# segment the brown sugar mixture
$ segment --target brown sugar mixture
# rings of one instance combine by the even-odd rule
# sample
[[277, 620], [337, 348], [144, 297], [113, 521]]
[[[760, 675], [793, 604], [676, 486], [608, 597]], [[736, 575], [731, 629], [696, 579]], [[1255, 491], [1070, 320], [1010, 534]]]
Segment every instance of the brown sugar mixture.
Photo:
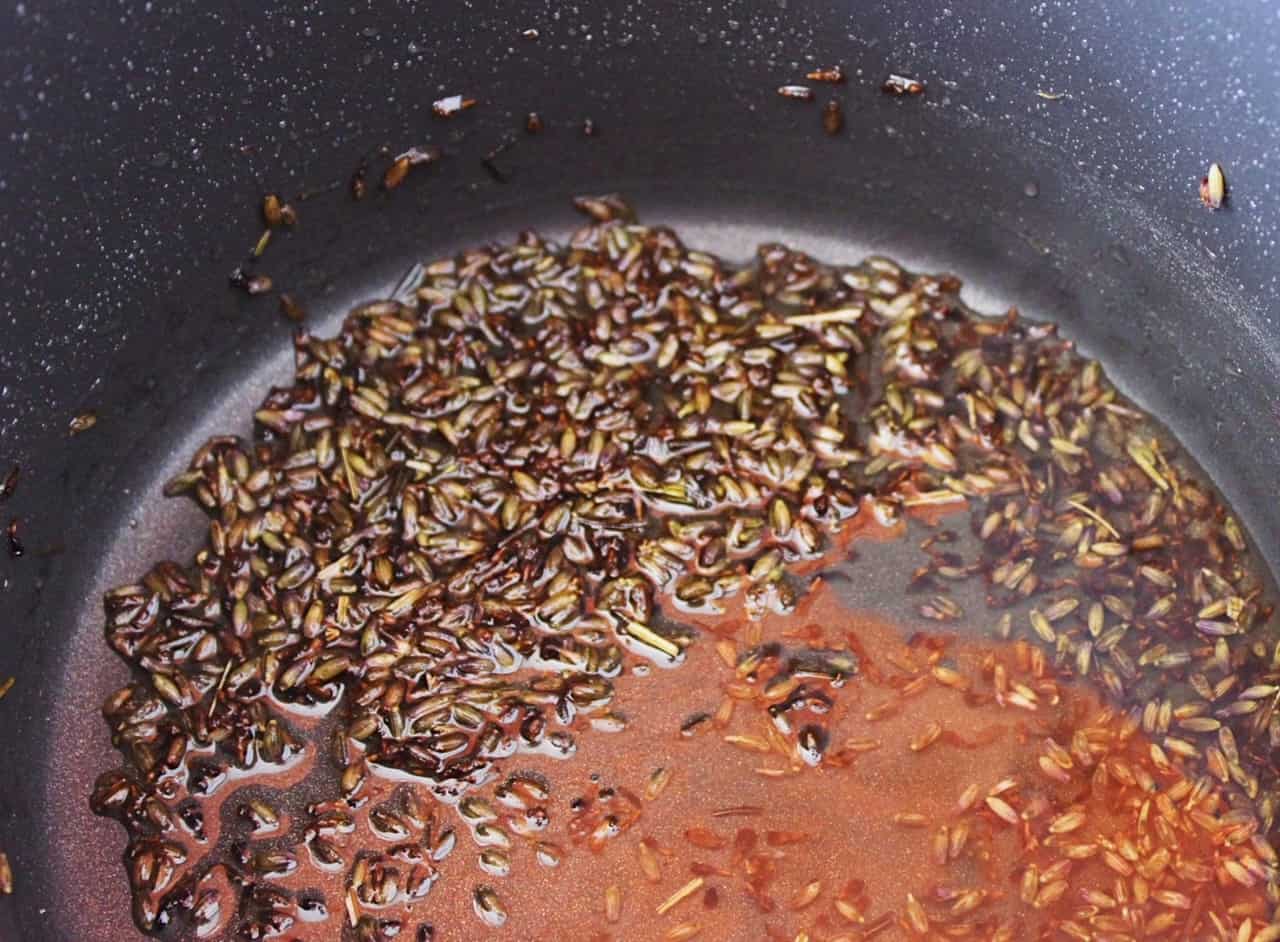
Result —
[[[193, 498], [210, 517], [206, 544], [189, 564], [163, 563], [106, 596], [107, 642], [136, 672], [103, 708], [123, 765], [100, 776], [91, 804], [129, 829], [126, 863], [138, 926], [167, 939], [480, 940], [1198, 939], [1275, 942], [1280, 653], [1267, 587], [1236, 518], [1168, 438], [1048, 325], [978, 316], [960, 304], [956, 279], [909, 274], [884, 258], [838, 267], [773, 244], [742, 268], [684, 247], [670, 230], [639, 225], [614, 197], [578, 201], [592, 221], [561, 246], [533, 234], [423, 266], [407, 294], [357, 307], [334, 339], [297, 335], [295, 382], [273, 390], [257, 412], [254, 440], [211, 439], [167, 490]], [[863, 563], [873, 546], [910, 554], [886, 571]], [[877, 588], [845, 596], [836, 577]]]

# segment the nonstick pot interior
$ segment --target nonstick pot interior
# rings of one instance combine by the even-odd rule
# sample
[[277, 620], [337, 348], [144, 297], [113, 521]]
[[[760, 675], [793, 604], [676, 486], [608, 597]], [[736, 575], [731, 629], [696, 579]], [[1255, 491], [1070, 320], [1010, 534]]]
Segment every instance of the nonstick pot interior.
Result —
[[[125, 835], [86, 809], [92, 777], [114, 761], [98, 704], [124, 672], [101, 642], [101, 590], [137, 575], [150, 560], [189, 555], [203, 525], [188, 505], [159, 501], [159, 487], [208, 433], [246, 430], [253, 403], [290, 372], [289, 326], [270, 299], [247, 299], [226, 283], [259, 234], [257, 206], [264, 192], [307, 193], [295, 231], [273, 241], [261, 267], [309, 308], [312, 330], [332, 330], [348, 302], [386, 291], [412, 262], [533, 226], [561, 234], [577, 222], [568, 200], [579, 192], [621, 192], [647, 221], [672, 224], [694, 245], [743, 259], [762, 241], [792, 241], [831, 261], [884, 252], [917, 268], [961, 274], [975, 306], [1056, 320], [1136, 398], [1166, 421], [1233, 501], [1273, 568], [1280, 560], [1274, 481], [1280, 462], [1280, 335], [1274, 261], [1278, 82], [1273, 59], [1280, 21], [1267, 3], [1238, 3], [1214, 14], [1087, 1], [1012, 9], [1003, 4], [731, 4], [723, 7], [607, 2], [588, 6], [471, 4], [327, 11], [183, 3], [7, 9], [0, 25], [5, 100], [0, 190], [4, 331], [0, 344], [0, 457], [22, 463], [23, 477], [4, 509], [20, 519], [26, 555], [1, 561], [8, 616], [0, 670], [18, 680], [1, 706], [0, 845], [15, 862], [16, 894], [0, 911], [0, 937], [18, 939], [134, 938], [120, 858]], [[351, 201], [346, 181], [365, 154], [429, 142], [443, 146], [446, 158], [392, 193]], [[850, 77], [809, 103], [780, 99], [775, 87], [838, 61]], [[1199, 205], [1195, 184], [1211, 160], [1224, 164], [1231, 189], [1228, 209], [1214, 213]], [[457, 91], [480, 99], [475, 109], [447, 122], [430, 116], [431, 100]], [[891, 70], [927, 81], [923, 98], [892, 99], [878, 85]], [[843, 102], [845, 129], [825, 136], [818, 111], [827, 97]], [[69, 437], [68, 420], [89, 409], [99, 417], [92, 430]], [[540, 112], [544, 133], [524, 133], [527, 112]], [[507, 139], [493, 175], [480, 160]]]

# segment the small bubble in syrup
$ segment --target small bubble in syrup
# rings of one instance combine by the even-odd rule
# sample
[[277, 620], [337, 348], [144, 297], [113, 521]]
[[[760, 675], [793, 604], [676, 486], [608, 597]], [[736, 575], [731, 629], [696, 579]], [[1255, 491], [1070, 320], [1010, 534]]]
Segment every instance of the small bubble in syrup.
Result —
[[1030, 198], [1034, 198], [1038, 197], [1040, 190], [1038, 182], [1031, 180], [1023, 184], [1023, 192], [1026, 197]]

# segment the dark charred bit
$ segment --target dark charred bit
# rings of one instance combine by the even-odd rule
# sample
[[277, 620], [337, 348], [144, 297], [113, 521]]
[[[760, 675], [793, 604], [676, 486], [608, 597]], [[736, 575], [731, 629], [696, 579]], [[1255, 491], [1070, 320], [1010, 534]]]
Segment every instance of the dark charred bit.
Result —
[[282, 293], [280, 296], [280, 309], [282, 314], [289, 320], [295, 323], [300, 323], [305, 319], [306, 315], [305, 309], [289, 293]]
[[844, 116], [838, 100], [831, 99], [824, 106], [822, 116], [822, 123], [824, 131], [829, 135], [836, 136], [844, 127]]
[[19, 536], [19, 530], [20, 522], [19, 518], [15, 517], [9, 521], [6, 532], [8, 541], [8, 549], [10, 557], [15, 559], [20, 558], [25, 554], [25, 547]]
[[11, 497], [15, 490], [20, 476], [21, 470], [19, 465], [15, 463], [11, 469], [0, 482], [0, 503]]
[[690, 737], [707, 728], [707, 726], [712, 718], [710, 714], [704, 713], [697, 713], [690, 716], [683, 721], [680, 728], [680, 734], [684, 737]]
[[925, 93], [926, 87], [922, 81], [895, 73], [891, 73], [881, 85], [881, 90], [885, 93], [900, 97], [905, 96], [917, 96]]
[[543, 121], [538, 112], [531, 112], [526, 116], [525, 129], [527, 133], [532, 135], [539, 134], [544, 128]]
[[240, 289], [250, 296], [257, 296], [271, 291], [273, 282], [269, 275], [258, 273], [254, 274], [247, 272], [241, 267], [237, 267], [231, 274], [229, 279], [232, 286]]
[[599, 131], [597, 126], [593, 119], [587, 118], [583, 120], [582, 128], [582, 132], [585, 137], [593, 137], [598, 135]]
[[484, 155], [481, 161], [481, 165], [495, 182], [502, 184], [509, 182], [509, 175], [497, 165], [496, 159], [512, 147], [515, 143], [515, 138], [506, 137]]

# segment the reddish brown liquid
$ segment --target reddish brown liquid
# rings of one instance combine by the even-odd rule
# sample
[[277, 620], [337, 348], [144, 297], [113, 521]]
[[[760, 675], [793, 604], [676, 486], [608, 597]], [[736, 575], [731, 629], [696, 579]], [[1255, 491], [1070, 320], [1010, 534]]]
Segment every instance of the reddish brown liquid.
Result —
[[[726, 727], [710, 722], [687, 738], [677, 731], [692, 714], [715, 713], [733, 671], [719, 658], [712, 636], [691, 647], [685, 667], [624, 678], [618, 685], [618, 706], [632, 721], [621, 735], [584, 735], [573, 761], [516, 758], [503, 771], [543, 773], [553, 784], [551, 825], [543, 836], [566, 851], [560, 867], [547, 871], [517, 841], [512, 875], [503, 881], [480, 876], [472, 860], [477, 852], [465, 835], [444, 869], [443, 879], [424, 904], [442, 939], [662, 939], [683, 924], [699, 927], [698, 939], [862, 938], [861, 931], [888, 920], [878, 938], [915, 938], [901, 924], [907, 893], [936, 907], [940, 888], [980, 888], [989, 895], [980, 912], [987, 928], [968, 937], [988, 939], [995, 924], [1014, 931], [1012, 938], [1031, 938], [1080, 907], [1082, 890], [1113, 894], [1116, 875], [1097, 856], [1073, 865], [1064, 902], [1040, 910], [1019, 900], [1019, 878], [1027, 863], [1053, 854], [1027, 850], [1022, 827], [1006, 824], [984, 807], [984, 797], [1000, 779], [1015, 778], [1021, 787], [1004, 795], [1021, 808], [1041, 799], [1054, 806], [1033, 830], [1075, 801], [1088, 813], [1087, 834], [1126, 832], [1130, 815], [1106, 800], [1121, 788], [1091, 799], [1087, 780], [1059, 785], [1036, 768], [1047, 733], [1069, 745], [1072, 731], [1103, 708], [1089, 692], [1061, 687], [1057, 705], [1049, 704], [1047, 673], [1040, 711], [981, 704], [931, 679], [886, 718], [868, 721], [866, 713], [893, 699], [909, 665], [928, 678], [929, 639], [905, 648], [902, 628], [845, 608], [820, 580], [792, 616], [771, 615], [753, 624], [732, 614], [694, 621], [739, 643], [752, 634], [789, 644], [848, 645], [852, 635], [872, 664], [839, 691], [826, 721], [832, 732], [828, 760], [816, 768], [802, 767], [778, 753], [761, 754], [725, 743], [725, 735], [765, 735], [763, 715], [755, 704], [739, 703]], [[654, 800], [643, 800], [635, 823], [597, 849], [574, 843], [568, 827], [570, 798], [594, 799], [602, 786], [641, 794], [658, 767], [671, 769], [670, 781]], [[972, 783], [981, 789], [968, 843], [958, 859], [940, 865], [933, 849], [939, 826], [958, 823], [957, 801]], [[471, 889], [480, 882], [494, 886], [511, 918], [500, 931], [481, 926], [472, 910]], [[981, 677], [991, 645], [951, 640], [942, 660], [964, 676]], [[1199, 886], [1200, 893], [1264, 913], [1263, 893], [1213, 882]], [[877, 740], [883, 745], [835, 768], [830, 755], [848, 740]], [[1188, 855], [1210, 853], [1211, 839], [1204, 833], [1178, 832]], [[704, 877], [698, 890], [659, 916], [657, 908], [698, 874]], [[1118, 753], [1141, 765], [1150, 748], [1139, 732]], [[944, 727], [939, 739], [917, 753], [908, 746], [933, 721]], [[1031, 648], [1006, 645], [999, 655], [1014, 673], [1019, 659], [1030, 664]], [[661, 869], [656, 883], [645, 876], [640, 842], [647, 842]], [[752, 887], [750, 859], [758, 856], [774, 874]], [[608, 922], [605, 895], [616, 885], [621, 903], [617, 922]], [[863, 922], [851, 921], [834, 904], [840, 894], [859, 909]], [[925, 826], [897, 822], [901, 814], [920, 815]], [[1158, 780], [1163, 789], [1182, 778], [1175, 770]]]

